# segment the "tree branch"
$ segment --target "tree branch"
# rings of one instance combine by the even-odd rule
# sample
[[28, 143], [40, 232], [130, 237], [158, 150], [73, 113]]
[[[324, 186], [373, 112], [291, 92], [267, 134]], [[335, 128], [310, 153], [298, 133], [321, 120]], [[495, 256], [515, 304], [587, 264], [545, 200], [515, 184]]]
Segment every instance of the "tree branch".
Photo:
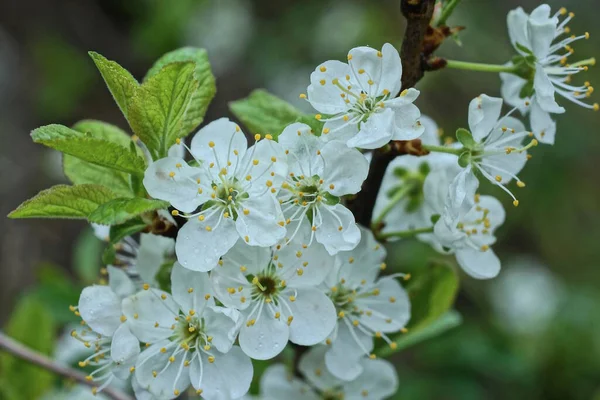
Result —
[[[401, 57], [403, 69], [402, 80], [402, 88], [406, 89], [414, 86], [423, 76], [426, 65], [423, 54], [423, 42], [434, 8], [435, 0], [401, 0], [401, 11], [407, 20], [407, 24], [401, 50]], [[358, 195], [348, 205], [353, 212], [357, 222], [365, 226], [370, 226], [375, 201], [384, 175], [388, 165], [398, 154], [392, 151], [374, 151], [367, 179]]]
[[[96, 386], [94, 382], [87, 381], [85, 375], [68, 367], [60, 365], [47, 357], [28, 348], [22, 344], [11, 338], [2, 332], [0, 332], [0, 348], [13, 355], [19, 358], [62, 376], [76, 381], [91, 387]], [[129, 396], [110, 387], [106, 387], [101, 393], [106, 396], [114, 400], [132, 400]]]

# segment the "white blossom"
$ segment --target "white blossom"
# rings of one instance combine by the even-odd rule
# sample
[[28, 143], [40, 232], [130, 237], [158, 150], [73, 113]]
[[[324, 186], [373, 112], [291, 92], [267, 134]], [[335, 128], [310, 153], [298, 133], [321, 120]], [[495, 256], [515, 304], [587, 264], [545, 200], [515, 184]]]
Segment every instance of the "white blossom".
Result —
[[[382, 221], [383, 225], [381, 232], [385, 233], [423, 228], [431, 226], [431, 211], [424, 200], [423, 193], [423, 183], [430, 170], [440, 168], [450, 168], [457, 165], [456, 155], [433, 152], [424, 156], [403, 155], [392, 160], [386, 170], [377, 198], [373, 212], [374, 220], [393, 202], [393, 206], [386, 214]], [[440, 142], [439, 130], [436, 123], [429, 117], [423, 116], [421, 121], [426, 130], [420, 138], [423, 144], [439, 146]]]
[[352, 381], [344, 381], [335, 377], [327, 370], [324, 360], [325, 346], [317, 346], [312, 348], [300, 358], [299, 369], [305, 379], [295, 377], [287, 371], [284, 365], [276, 364], [269, 367], [261, 378], [259, 399], [264, 400], [308, 400], [331, 399], [358, 400], [382, 400], [394, 394], [398, 388], [398, 380], [395, 369], [390, 362], [383, 360], [373, 360], [365, 358], [358, 361], [362, 372]]
[[369, 230], [362, 228], [362, 239], [355, 250], [337, 253], [335, 267], [327, 276], [322, 286], [335, 305], [338, 319], [335, 328], [330, 334], [326, 342], [329, 346], [325, 358], [328, 370], [339, 379], [353, 380], [363, 372], [363, 367], [359, 360], [366, 356], [370, 356], [374, 346], [374, 338], [383, 338], [393, 349], [396, 345], [386, 334], [402, 330], [410, 318], [410, 303], [406, 292], [395, 278], [401, 274], [378, 277], [379, 273], [385, 268], [386, 251], [376, 240]]
[[590, 60], [571, 64], [568, 63], [568, 57], [575, 52], [570, 45], [579, 40], [589, 38], [589, 34], [564, 36], [571, 32], [567, 24], [575, 16], [563, 7], [552, 16], [548, 4], [542, 4], [532, 11], [529, 15], [520, 7], [509, 12], [507, 19], [508, 30], [511, 42], [521, 57], [514, 60], [529, 69], [529, 77], [506, 73], [501, 73], [502, 85], [502, 94], [507, 103], [519, 108], [523, 113], [527, 113], [527, 106], [530, 105], [530, 119], [531, 127], [538, 140], [544, 143], [553, 144], [555, 139], [556, 125], [550, 115], [564, 113], [565, 109], [557, 103], [555, 98], [557, 94], [570, 101], [585, 108], [598, 110], [598, 103], [589, 104], [581, 100], [592, 95], [593, 88], [588, 81], [584, 85], [574, 86], [570, 84], [572, 76], [588, 68], [586, 64], [593, 65], [594, 61]]
[[[518, 206], [518, 201], [512, 192], [507, 188], [507, 184], [515, 178], [518, 187], [524, 187], [525, 183], [519, 179], [517, 175], [523, 168], [527, 160], [527, 149], [538, 144], [534, 138], [526, 146], [522, 145], [523, 140], [531, 135], [520, 121], [508, 114], [500, 118], [503, 100], [499, 98], [490, 97], [484, 94], [470, 101], [468, 119], [471, 135], [469, 139], [470, 143], [465, 143], [465, 152], [460, 156], [459, 163], [464, 166], [463, 176], [456, 179], [455, 185], [467, 184], [474, 180], [473, 174], [480, 174], [492, 183], [498, 186], [512, 197], [514, 205]], [[455, 186], [453, 190], [458, 191], [463, 190]]]
[[255, 359], [270, 359], [281, 352], [289, 340], [299, 345], [310, 346], [322, 342], [334, 327], [336, 319], [335, 309], [330, 299], [321, 291], [316, 288], [323, 280], [333, 265], [333, 259], [319, 243], [306, 244], [310, 235], [310, 226], [306, 220], [295, 238], [288, 243], [270, 248], [251, 247], [242, 242], [237, 243], [222, 259], [218, 266], [210, 273], [216, 296], [225, 306], [241, 310], [244, 322], [239, 335], [239, 342], [242, 349], [246, 354]]
[[[328, 116], [317, 115], [316, 118], [325, 122], [322, 134], [324, 140], [344, 140], [349, 147], [372, 149], [380, 147], [392, 140], [409, 140], [419, 137], [424, 130], [419, 121], [421, 111], [413, 104], [420, 92], [412, 87], [401, 92], [402, 64], [397, 50], [387, 42], [380, 51], [367, 47], [358, 47], [349, 51], [347, 64], [336, 60], [327, 61], [317, 67], [310, 77], [311, 83], [307, 90], [308, 100], [315, 109]], [[303, 93], [302, 98], [307, 98]]]
[[239, 313], [235, 310], [217, 306], [212, 296], [212, 288], [207, 274], [188, 270], [175, 263], [171, 274], [172, 295], [160, 290], [148, 288], [123, 300], [123, 313], [132, 332], [139, 340], [147, 345], [138, 358], [135, 368], [135, 376], [141, 387], [159, 398], [174, 398], [191, 386], [206, 399], [235, 399], [241, 397], [248, 391], [253, 373], [251, 361], [237, 346], [233, 346], [239, 327]]
[[425, 199], [432, 210], [440, 216], [434, 227], [434, 234], [421, 235], [421, 239], [430, 243], [439, 251], [454, 253], [459, 264], [465, 272], [477, 279], [487, 279], [495, 277], [500, 271], [500, 261], [490, 247], [496, 240], [494, 233], [497, 227], [503, 223], [505, 218], [505, 212], [500, 202], [492, 196], [481, 196], [475, 193], [477, 185], [463, 186], [469, 189], [456, 193], [456, 187], [462, 187], [454, 182], [465, 176], [462, 172], [457, 175], [452, 169], [439, 169], [431, 172], [425, 180], [424, 189]]
[[315, 240], [323, 244], [329, 253], [333, 255], [341, 250], [349, 250], [355, 247], [360, 239], [360, 233], [352, 213], [340, 201], [341, 196], [357, 193], [368, 174], [368, 162], [358, 150], [349, 148], [341, 141], [324, 142], [310, 132], [310, 126], [300, 123], [295, 123], [286, 127], [279, 137], [279, 141], [288, 156], [289, 173], [284, 183], [279, 196], [288, 228], [288, 238], [293, 239], [297, 230], [301, 227], [304, 221], [310, 221], [312, 230], [309, 245]]
[[[190, 166], [182, 158], [172, 157], [163, 158], [150, 165], [145, 174], [144, 185], [151, 196], [168, 201], [177, 209], [189, 214], [182, 215], [190, 220], [179, 230], [176, 245], [177, 260], [186, 268], [197, 271], [208, 271], [215, 267], [220, 257], [228, 251], [240, 238], [252, 246], [272, 246], [285, 235], [281, 210], [276, 198], [281, 184], [287, 173], [286, 155], [279, 144], [267, 138], [248, 148], [246, 138], [237, 125], [223, 117], [207, 125], [194, 136], [190, 150], [198, 166]], [[201, 205], [201, 210], [194, 212]]]
[[80, 367], [92, 366], [94, 370], [86, 377], [87, 380], [100, 383], [92, 388], [92, 393], [100, 392], [113, 381], [115, 377], [119, 379], [127, 379], [132, 371], [140, 350], [139, 342], [131, 332], [128, 325], [123, 323], [121, 304], [122, 299], [135, 291], [134, 285], [125, 272], [109, 265], [109, 286], [94, 285], [84, 288], [81, 294], [78, 306], [70, 308], [80, 315], [86, 326], [71, 332], [71, 336], [84, 344], [87, 348], [92, 349], [92, 354], [84, 360], [79, 362]]

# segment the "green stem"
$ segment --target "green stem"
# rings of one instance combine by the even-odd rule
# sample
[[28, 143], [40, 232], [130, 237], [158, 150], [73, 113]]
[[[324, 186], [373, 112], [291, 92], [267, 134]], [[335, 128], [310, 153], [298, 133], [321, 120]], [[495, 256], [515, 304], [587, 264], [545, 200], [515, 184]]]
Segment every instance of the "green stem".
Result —
[[463, 153], [464, 149], [462, 148], [454, 148], [441, 146], [431, 145], [422, 144], [422, 148], [423, 148], [431, 152], [437, 152], [444, 153], [453, 154], [458, 156]]
[[518, 67], [511, 65], [500, 65], [494, 64], [476, 63], [460, 61], [452, 60], [446, 60], [446, 67], [450, 68], [475, 71], [486, 72], [491, 72], [495, 73], [502, 72], [515, 73], [518, 71]]
[[450, 16], [453, 12], [455, 8], [460, 2], [462, 0], [448, 0], [448, 2], [443, 6], [441, 15], [440, 16], [437, 22], [437, 26], [440, 26], [445, 25], [446, 21]]
[[415, 184], [409, 184], [404, 186], [390, 199], [388, 203], [383, 209], [378, 217], [373, 220], [372, 225], [373, 229], [375, 230], [383, 220], [386, 215], [392, 210], [397, 203], [401, 200], [414, 188]]
[[419, 234], [426, 233], [432, 233], [434, 229], [433, 227], [428, 227], [426, 228], [419, 228], [411, 230], [402, 231], [398, 231], [385, 233], [381, 233], [377, 235], [377, 239], [383, 240], [394, 237], [397, 238], [408, 238], [413, 237]]

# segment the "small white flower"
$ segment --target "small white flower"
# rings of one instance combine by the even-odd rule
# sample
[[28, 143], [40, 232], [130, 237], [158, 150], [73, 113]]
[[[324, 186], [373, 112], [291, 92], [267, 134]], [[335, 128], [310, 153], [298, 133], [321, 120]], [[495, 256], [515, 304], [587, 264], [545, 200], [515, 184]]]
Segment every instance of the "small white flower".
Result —
[[[168, 201], [177, 209], [190, 214], [182, 215], [190, 220], [180, 229], [176, 243], [177, 260], [186, 268], [197, 271], [208, 271], [215, 267], [220, 257], [224, 254], [241, 238], [252, 246], [272, 246], [285, 235], [280, 206], [275, 198], [287, 172], [286, 156], [279, 144], [269, 139], [259, 141], [248, 149], [246, 138], [237, 125], [223, 117], [202, 128], [193, 138], [190, 151], [198, 164], [197, 168], [190, 166], [181, 158], [169, 157], [156, 161], [145, 172], [144, 185], [151, 196]], [[201, 205], [201, 210], [192, 214]]]
[[242, 242], [238, 243], [224, 256], [220, 265], [211, 272], [211, 278], [218, 298], [225, 306], [241, 310], [244, 321], [239, 336], [239, 342], [242, 349], [246, 354], [255, 359], [269, 359], [280, 353], [286, 345], [288, 340], [299, 345], [309, 346], [314, 345], [324, 340], [334, 327], [336, 319], [335, 309], [330, 299], [321, 291], [314, 287], [321, 283], [333, 265], [333, 257], [329, 256], [322, 245], [315, 243], [309, 246], [306, 244], [310, 235], [310, 226], [306, 220], [295, 238], [286, 245], [278, 245], [272, 249], [255, 247], [250, 247]]
[[372, 149], [380, 147], [392, 140], [410, 140], [419, 137], [424, 129], [419, 122], [420, 110], [413, 104], [420, 92], [413, 88], [401, 91], [402, 64], [397, 50], [387, 42], [380, 51], [367, 47], [356, 47], [348, 53], [348, 64], [338, 61], [327, 61], [316, 68], [310, 77], [311, 83], [307, 90], [309, 103], [318, 111], [329, 116], [323, 119], [320, 114], [316, 117], [325, 122], [322, 136], [325, 141], [335, 139], [345, 141], [349, 147]]
[[[381, 231], [383, 233], [415, 229], [428, 227], [432, 225], [430, 218], [432, 214], [424, 201], [423, 192], [423, 183], [430, 170], [440, 168], [449, 168], [457, 165], [456, 156], [450, 154], [433, 152], [425, 156], [404, 155], [393, 160], [387, 168], [378, 194], [372, 217], [377, 218], [388, 206], [390, 202], [394, 202], [393, 206], [385, 216], [382, 221], [384, 225]], [[435, 122], [424, 115], [421, 120], [426, 130], [420, 139], [424, 144], [440, 146], [439, 130]]]
[[391, 275], [378, 278], [379, 272], [385, 268], [384, 260], [386, 255], [385, 249], [375, 241], [373, 234], [365, 228], [361, 228], [362, 232], [361, 240], [355, 250], [337, 253], [335, 269], [329, 273], [322, 286], [336, 307], [338, 321], [326, 342], [330, 344], [325, 359], [329, 371], [338, 378], [346, 380], [353, 380], [363, 372], [363, 367], [359, 360], [365, 356], [370, 356], [374, 346], [373, 337], [382, 338], [391, 346], [395, 348], [395, 343], [385, 334], [400, 331], [410, 319], [410, 303], [406, 292], [394, 277], [404, 274]]
[[171, 278], [173, 295], [151, 287], [123, 300], [123, 311], [132, 332], [139, 340], [150, 345], [140, 355], [135, 366], [135, 376], [141, 387], [161, 398], [174, 398], [185, 391], [191, 384], [197, 392], [207, 399], [233, 399], [241, 397], [248, 391], [253, 373], [251, 361], [238, 347], [233, 345], [239, 326], [239, 313], [235, 310], [215, 306], [208, 274], [188, 270], [176, 263], [173, 268]]
[[[441, 216], [434, 226], [434, 234], [420, 235], [422, 240], [431, 243], [436, 250], [443, 252], [453, 252], [460, 266], [471, 276], [478, 279], [487, 279], [495, 277], [500, 271], [500, 261], [490, 247], [496, 240], [493, 232], [504, 222], [505, 212], [500, 202], [495, 197], [475, 195], [476, 185], [456, 185], [456, 181], [466, 176], [462, 172], [457, 175], [452, 169], [439, 169], [430, 173], [425, 181], [424, 188], [425, 198], [432, 210]], [[468, 189], [457, 193], [456, 187], [468, 187]]]
[[362, 373], [350, 382], [340, 380], [327, 371], [324, 360], [324, 354], [328, 348], [324, 346], [317, 346], [312, 348], [300, 358], [299, 369], [305, 379], [295, 377], [287, 371], [284, 365], [280, 364], [272, 365], [266, 370], [261, 378], [260, 387], [260, 400], [308, 400], [331, 399], [358, 400], [383, 400], [394, 394], [398, 388], [398, 380], [396, 372], [392, 364], [384, 360], [364, 358], [358, 361]]
[[[527, 160], [526, 150], [538, 144], [534, 138], [528, 145], [522, 146], [523, 139], [530, 136], [530, 132], [526, 131], [522, 123], [508, 114], [500, 118], [503, 100], [482, 94], [470, 102], [468, 120], [471, 134], [463, 144], [466, 151], [460, 156], [459, 163], [466, 168], [463, 173], [468, 176], [479, 172], [485, 179], [498, 186], [512, 197], [515, 207], [519, 204], [513, 194], [506, 186], [512, 179], [516, 180], [519, 187], [526, 186], [517, 176], [524, 166]], [[456, 184], [465, 180], [465, 184], [472, 182], [474, 178], [466, 176], [457, 179]]]
[[349, 250], [355, 247], [361, 237], [352, 212], [339, 202], [341, 196], [357, 193], [368, 174], [368, 162], [358, 150], [348, 147], [341, 141], [324, 142], [310, 132], [310, 126], [300, 123], [295, 123], [286, 127], [279, 137], [279, 142], [288, 155], [289, 174], [284, 182], [279, 196], [288, 227], [288, 235], [290, 239], [294, 238], [296, 230], [300, 229], [303, 221], [310, 221], [312, 232], [309, 243], [315, 238], [317, 242], [322, 243], [332, 256], [341, 250]]
[[[560, 39], [561, 35], [571, 33], [567, 23], [574, 17], [574, 13], [568, 13], [564, 7], [553, 15], [548, 5], [544, 4], [539, 6], [529, 15], [520, 7], [509, 12], [507, 22], [511, 42], [520, 55], [515, 62], [529, 72], [530, 77], [505, 73], [501, 74], [503, 96], [508, 103], [518, 108], [523, 112], [527, 112], [527, 105], [531, 105], [530, 123], [533, 131], [540, 142], [554, 144], [556, 128], [555, 122], [550, 118], [550, 113], [564, 113], [565, 109], [556, 102], [554, 94], [559, 94], [566, 99], [585, 108], [598, 110], [598, 104], [586, 104], [582, 99], [590, 96], [593, 90], [588, 81], [582, 86], [574, 86], [570, 84], [571, 76], [588, 69], [586, 64], [593, 65], [594, 61], [586, 61], [569, 65], [568, 58], [574, 51], [570, 44], [576, 41], [589, 38], [589, 33], [578, 36], [573, 35]], [[567, 15], [561, 22], [560, 19], [562, 15]]]
[[87, 327], [71, 331], [71, 336], [81, 342], [88, 348], [93, 348], [93, 354], [84, 360], [79, 362], [80, 367], [92, 366], [95, 370], [86, 377], [90, 381], [97, 382], [101, 385], [92, 388], [92, 393], [100, 392], [114, 380], [115, 376], [119, 379], [127, 379], [140, 352], [140, 347], [137, 339], [131, 332], [127, 324], [123, 324], [121, 304], [122, 298], [136, 291], [134, 285], [125, 272], [109, 265], [109, 286], [94, 285], [84, 288], [80, 296], [78, 307], [70, 308], [81, 316]]

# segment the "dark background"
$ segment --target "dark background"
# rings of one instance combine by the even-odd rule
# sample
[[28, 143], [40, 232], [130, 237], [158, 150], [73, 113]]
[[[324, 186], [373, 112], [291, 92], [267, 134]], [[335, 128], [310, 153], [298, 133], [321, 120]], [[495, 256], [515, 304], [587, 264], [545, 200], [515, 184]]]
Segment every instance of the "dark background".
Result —
[[[404, 25], [397, 0], [200, 1], [184, 0], [0, 0], [0, 215], [6, 215], [21, 202], [53, 184], [65, 183], [59, 154], [30, 142], [29, 131], [43, 124], [56, 123], [70, 125], [84, 118], [99, 119], [128, 128], [87, 53], [90, 49], [118, 62], [140, 79], [153, 61], [165, 52], [187, 45], [207, 48], [217, 80], [218, 93], [208, 112], [206, 120], [229, 115], [226, 102], [246, 96], [253, 88], [265, 88], [309, 111], [297, 96], [305, 91], [312, 68], [326, 59], [342, 59], [350, 48], [364, 44], [380, 48], [385, 41], [400, 46]], [[556, 146], [537, 146], [522, 176], [528, 187], [518, 190], [521, 205], [515, 209], [499, 189], [489, 191], [504, 201], [509, 213], [495, 249], [504, 263], [501, 275], [490, 283], [463, 277], [456, 309], [464, 316], [463, 326], [397, 356], [401, 385], [398, 399], [600, 399], [600, 292], [600, 179], [598, 175], [600, 140], [598, 114], [561, 101], [568, 113], [559, 117]], [[86, 263], [98, 263], [97, 246], [84, 222], [39, 220], [12, 220], [0, 219], [0, 323], [6, 321], [19, 297], [47, 274], [49, 269], [70, 274]], [[506, 30], [506, 13], [520, 4], [529, 12], [539, 3], [533, 1], [464, 0], [448, 22], [468, 27], [460, 36], [462, 47], [450, 39], [438, 53], [457, 60], [504, 63], [513, 55]], [[499, 77], [495, 74], [450, 70], [429, 73], [417, 86], [423, 92], [417, 103], [423, 113], [433, 117], [448, 135], [466, 124], [468, 101], [482, 92], [499, 97]], [[566, 2], [549, 1], [554, 10], [564, 5], [577, 16], [569, 25], [576, 35], [589, 30], [592, 39], [575, 43], [575, 58], [597, 57], [600, 11], [595, 0], [581, 0]], [[423, 255], [423, 247], [413, 241], [391, 248], [399, 267]], [[598, 82], [599, 72], [592, 67], [583, 80]]]

